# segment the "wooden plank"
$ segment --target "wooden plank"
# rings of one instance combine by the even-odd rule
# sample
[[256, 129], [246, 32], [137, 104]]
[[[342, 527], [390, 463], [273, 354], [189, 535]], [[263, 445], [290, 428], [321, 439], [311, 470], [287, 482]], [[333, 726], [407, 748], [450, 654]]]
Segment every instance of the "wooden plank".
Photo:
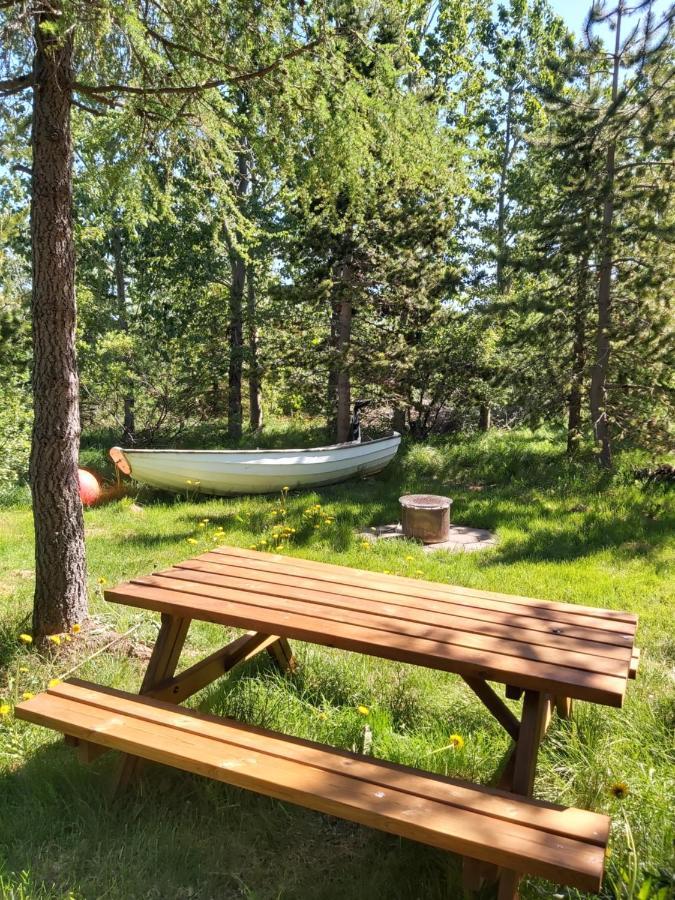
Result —
[[[103, 710], [67, 697], [42, 694], [21, 706], [20, 717], [83, 737], [154, 760], [318, 810], [448, 850], [513, 867], [585, 889], [598, 889], [605, 855], [603, 847], [560, 836], [553, 841], [548, 833], [515, 822], [499, 819], [423, 797], [410, 790], [402, 792], [389, 783], [390, 771], [373, 781], [352, 777], [347, 766], [337, 771], [330, 771], [331, 751], [325, 751], [325, 768], [317, 768], [280, 755], [270, 755], [258, 746], [248, 749], [229, 741], [238, 734], [238, 727], [227, 723], [219, 739], [181, 732], [175, 708], [166, 710], [165, 723], [149, 722], [118, 710]], [[427, 781], [420, 773], [408, 773], [408, 784]]]
[[[630, 651], [627, 647], [625, 660], [593, 656], [561, 649], [532, 645], [526, 642], [493, 637], [482, 633], [470, 633], [425, 625], [418, 622], [375, 612], [365, 612], [354, 608], [349, 610], [348, 618], [350, 623], [402, 635], [420, 637], [435, 641], [502, 655], [511, 656], [620, 677], [627, 677]], [[137, 585], [148, 585], [159, 588], [189, 593], [199, 598], [208, 597], [237, 604], [241, 603], [267, 611], [313, 617], [330, 623], [327, 628], [341, 627], [345, 619], [345, 610], [338, 602], [328, 606], [314, 600], [312, 592], [302, 591], [304, 599], [292, 599], [216, 585], [173, 579], [158, 574], [134, 579], [131, 583]]]
[[[73, 679], [49, 689], [49, 694], [96, 706], [111, 713], [122, 712], [150, 722], [161, 723], [166, 721], [167, 709], [171, 711], [170, 723], [186, 733], [221, 739], [227, 726], [235, 730], [226, 739], [246, 749], [260, 749], [270, 754], [292, 759], [309, 766], [349, 772], [351, 776], [373, 782], [379, 778], [381, 786], [390, 785], [404, 791], [409, 789], [408, 777], [412, 770], [408, 767], [325, 746], [311, 741], [277, 734], [263, 729], [188, 709], [175, 709], [166, 703]], [[562, 807], [541, 801], [529, 800], [525, 810], [513, 805], [514, 796], [506, 791], [467, 783], [460, 780], [425, 772], [423, 781], [417, 783], [413, 793], [491, 816], [519, 822], [555, 834], [574, 836], [586, 842], [604, 846], [608, 839], [609, 818], [605, 815]], [[381, 774], [385, 768], [389, 774]]]
[[325, 576], [336, 576], [339, 583], [349, 584], [348, 578], [355, 578], [355, 584], [380, 583], [399, 589], [404, 593], [416, 594], [418, 590], [433, 590], [446, 595], [457, 595], [485, 600], [492, 600], [522, 604], [534, 609], [565, 612], [573, 609], [577, 614], [602, 620], [602, 628], [606, 619], [637, 625], [637, 615], [627, 612], [553, 601], [546, 601], [528, 597], [478, 590], [422, 580], [358, 569], [313, 561], [298, 557], [291, 557], [248, 550], [236, 547], [222, 546], [209, 551], [217, 554], [247, 560], [252, 560], [266, 568], [273, 566], [280, 566], [289, 571], [291, 566], [312, 570]]
[[[394, 582], [385, 584], [359, 575], [357, 570], [343, 569], [345, 581], [340, 581], [337, 574], [314, 569], [310, 570], [297, 566], [297, 557], [284, 564], [270, 564], [269, 574], [282, 576], [289, 575], [294, 578], [310, 577], [326, 585], [349, 590], [356, 589], [367, 589], [397, 595], [409, 604], [426, 606], [429, 599], [445, 605], [462, 606], [472, 611], [472, 615], [481, 615], [484, 610], [507, 613], [547, 623], [555, 622], [556, 626], [565, 624], [590, 630], [600, 641], [607, 632], [618, 636], [619, 641], [626, 640], [620, 636], [634, 636], [637, 624], [611, 619], [595, 619], [577, 611], [577, 606], [570, 604], [556, 604], [554, 609], [534, 604], [523, 604], [521, 598], [502, 595], [502, 600], [463, 594], [460, 589], [451, 589], [441, 584], [419, 581], [407, 578], [397, 578]], [[194, 559], [178, 564], [178, 568], [193, 567], [195, 563], [210, 563], [214, 565], [232, 565], [233, 558], [214, 550]], [[237, 560], [236, 565], [243, 563], [242, 571], [248, 572], [250, 577], [259, 578], [266, 564], [259, 560]], [[223, 564], [217, 560], [227, 560]]]
[[[401, 635], [344, 622], [337, 626], [315, 617], [301, 616], [202, 596], [199, 601], [199, 617], [204, 620], [312, 642], [410, 663], [554, 693], [560, 693], [612, 706], [622, 706], [627, 680], [623, 678], [511, 656], [503, 656], [494, 653], [407, 635]], [[195, 600], [190, 593], [158, 588], [145, 584], [128, 584], [107, 592], [106, 596], [128, 605], [181, 615], [193, 615]]]
[[245, 571], [232, 566], [200, 560], [188, 560], [173, 567], [153, 574], [199, 583], [217, 585], [293, 599], [306, 599], [310, 590], [313, 601], [348, 609], [367, 611], [386, 610], [388, 615], [422, 623], [528, 642], [539, 645], [572, 650], [579, 652], [628, 660], [631, 654], [632, 634], [605, 633], [585, 626], [573, 626], [555, 620], [530, 618], [496, 610], [488, 611], [470, 606], [404, 596], [399, 594], [341, 585], [303, 577], [253, 570], [250, 578]]
[[517, 719], [501, 699], [487, 683], [485, 680], [464, 676], [464, 680], [467, 684], [481, 700], [514, 741], [518, 741], [519, 731], [519, 723]]
[[163, 679], [147, 691], [148, 696], [179, 704], [237, 666], [251, 659], [263, 651], [268, 649], [281, 640], [276, 636], [249, 632], [213, 653], [176, 676]]
[[629, 670], [629, 678], [634, 679], [637, 677], [637, 672], [640, 660], [640, 648], [633, 647], [632, 654]]

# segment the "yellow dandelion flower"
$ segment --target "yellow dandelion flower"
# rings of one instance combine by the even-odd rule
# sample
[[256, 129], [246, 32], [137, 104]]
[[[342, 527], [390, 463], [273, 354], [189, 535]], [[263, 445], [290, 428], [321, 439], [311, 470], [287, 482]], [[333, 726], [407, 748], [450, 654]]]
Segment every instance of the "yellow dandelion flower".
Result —
[[405, 558], [406, 561], [411, 561], [415, 558], [411, 555], [407, 555]]
[[198, 543], [199, 542], [195, 539], [193, 538], [190, 538], [186, 539], [186, 542], [193, 545]]
[[31, 699], [35, 696], [33, 692], [28, 691], [24, 691], [22, 695], [22, 700], [27, 701]]
[[206, 527], [206, 523], [205, 522], [202, 522], [198, 523], [198, 525], [199, 528], [204, 528]]
[[52, 678], [48, 683], [48, 688], [53, 688], [57, 686], [62, 683], [60, 679], [56, 678]]
[[203, 518], [202, 521], [205, 525], [206, 524], [210, 521], [210, 518], [206, 517], [207, 518]]
[[456, 750], [462, 750], [464, 746], [464, 740], [462, 736], [458, 734], [452, 734], [449, 739], [450, 745]]
[[289, 486], [283, 486], [282, 489], [283, 492], [288, 492], [289, 490]]
[[5, 703], [0, 705], [0, 716], [7, 716], [9, 715], [11, 711], [11, 707], [10, 705]]
[[283, 546], [281, 545], [279, 545], [274, 548], [278, 551], [282, 550], [283, 548]]
[[23, 674], [28, 673], [29, 669], [25, 666], [21, 666], [19, 669], [19, 672]]
[[61, 642], [61, 638], [59, 634], [55, 634], [53, 635], [49, 635], [47, 636], [47, 640], [54, 644], [58, 646]]
[[357, 707], [359, 713], [364, 716], [368, 716], [370, 711], [368, 707], [363, 705], [361, 705]]
[[66, 634], [65, 634], [63, 638], [64, 641], [67, 642], [71, 642], [72, 639], [70, 635]]
[[19, 640], [23, 643], [27, 645], [31, 643], [32, 643], [33, 639], [31, 635], [23, 633], [19, 635]]
[[248, 546], [250, 550], [255, 550], [257, 549], [257, 545], [253, 544]]
[[192, 480], [187, 479], [186, 484], [190, 485], [193, 484]]
[[610, 794], [616, 799], [622, 800], [626, 798], [629, 793], [629, 787], [626, 782], [622, 781], [618, 781], [613, 783], [610, 787]]
[[422, 575], [423, 574], [423, 570], [419, 569], [417, 569], [415, 574], [420, 575]]
[[75, 635], [76, 634], [80, 633], [81, 629], [81, 625], [79, 623], [75, 623], [72, 627], [72, 631]]
[[98, 584], [101, 585], [103, 585], [107, 583], [107, 579], [104, 577], [100, 577], [98, 580]]

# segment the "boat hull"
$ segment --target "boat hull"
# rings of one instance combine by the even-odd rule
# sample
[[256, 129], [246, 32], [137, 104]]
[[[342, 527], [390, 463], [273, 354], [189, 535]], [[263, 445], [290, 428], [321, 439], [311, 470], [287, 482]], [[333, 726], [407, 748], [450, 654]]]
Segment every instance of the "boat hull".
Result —
[[182, 450], [128, 450], [116, 447], [109, 452], [119, 468], [139, 482], [167, 490], [190, 491], [221, 496], [279, 492], [285, 487], [292, 489], [319, 487], [357, 477], [367, 477], [380, 471], [395, 457], [401, 438], [395, 431], [391, 436], [370, 441], [302, 450], [202, 451]]

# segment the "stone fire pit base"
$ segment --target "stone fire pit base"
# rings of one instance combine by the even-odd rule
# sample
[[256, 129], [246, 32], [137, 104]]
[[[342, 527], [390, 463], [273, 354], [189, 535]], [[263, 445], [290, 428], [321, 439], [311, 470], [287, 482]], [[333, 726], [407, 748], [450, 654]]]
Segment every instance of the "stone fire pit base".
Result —
[[[450, 525], [448, 541], [422, 545], [423, 552], [428, 553], [443, 550], [455, 552], [472, 552], [487, 549], [496, 546], [496, 538], [492, 533], [484, 529], [475, 528], [466, 526]], [[401, 526], [397, 523], [364, 530], [358, 533], [360, 538], [374, 541], [385, 539], [399, 539], [404, 537]]]

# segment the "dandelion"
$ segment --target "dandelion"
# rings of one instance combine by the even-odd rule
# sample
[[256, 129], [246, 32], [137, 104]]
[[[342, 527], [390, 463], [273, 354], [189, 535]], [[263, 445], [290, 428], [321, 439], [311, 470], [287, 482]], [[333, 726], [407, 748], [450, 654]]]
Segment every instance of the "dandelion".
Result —
[[61, 684], [61, 680], [57, 678], [52, 678], [48, 683], [48, 688], [54, 688], [60, 684]]
[[47, 640], [54, 644], [58, 646], [61, 642], [61, 638], [59, 634], [55, 634], [53, 635], [49, 635], [47, 636]]
[[193, 481], [189, 479], [186, 482], [186, 484], [191, 485], [193, 484]]
[[363, 705], [359, 705], [357, 708], [359, 713], [364, 716], [368, 716], [370, 711], [368, 707]]
[[81, 625], [79, 623], [75, 623], [72, 627], [72, 631], [75, 635], [76, 634], [80, 633], [81, 629]]
[[193, 545], [198, 543], [198, 541], [196, 539], [192, 538], [187, 538], [186, 542]]
[[209, 517], [202, 519], [202, 522], [205, 524], [209, 523], [210, 519], [211, 518], [207, 518]]
[[407, 555], [405, 558], [406, 561], [411, 561], [415, 558], [411, 555]]
[[616, 799], [621, 800], [625, 799], [629, 792], [629, 788], [626, 782], [622, 781], [617, 781], [612, 784], [610, 788], [610, 794]]
[[328, 717], [326, 713], [322, 711], [318, 713], [318, 718], [322, 720], [327, 720]]
[[65, 642], [71, 642], [72, 639], [70, 635], [66, 634], [65, 634], [63, 638]]
[[423, 574], [423, 570], [419, 569], [417, 569], [415, 574], [420, 575], [422, 575]]
[[19, 640], [23, 643], [27, 645], [32, 643], [33, 639], [31, 635], [23, 633], [19, 635]]
[[0, 705], [0, 716], [4, 717], [9, 715], [11, 711], [11, 706], [5, 703]]
[[450, 746], [451, 746], [456, 750], [462, 750], [464, 746], [464, 740], [462, 736], [458, 734], [452, 734], [449, 739]]
[[285, 493], [289, 491], [289, 486], [283, 486], [282, 491]]
[[98, 580], [98, 584], [101, 585], [103, 585], [107, 583], [107, 579], [104, 577], [100, 577]]
[[25, 666], [21, 666], [19, 669], [19, 672], [23, 674], [24, 674], [28, 673], [29, 669]]
[[204, 528], [206, 527], [206, 523], [205, 522], [202, 522], [198, 523], [198, 525], [199, 528]]
[[258, 547], [254, 544], [250, 545], [249, 544], [249, 549], [252, 550], [256, 550], [257, 548]]
[[35, 696], [33, 692], [28, 691], [24, 691], [22, 695], [22, 700], [26, 701], [30, 700]]

